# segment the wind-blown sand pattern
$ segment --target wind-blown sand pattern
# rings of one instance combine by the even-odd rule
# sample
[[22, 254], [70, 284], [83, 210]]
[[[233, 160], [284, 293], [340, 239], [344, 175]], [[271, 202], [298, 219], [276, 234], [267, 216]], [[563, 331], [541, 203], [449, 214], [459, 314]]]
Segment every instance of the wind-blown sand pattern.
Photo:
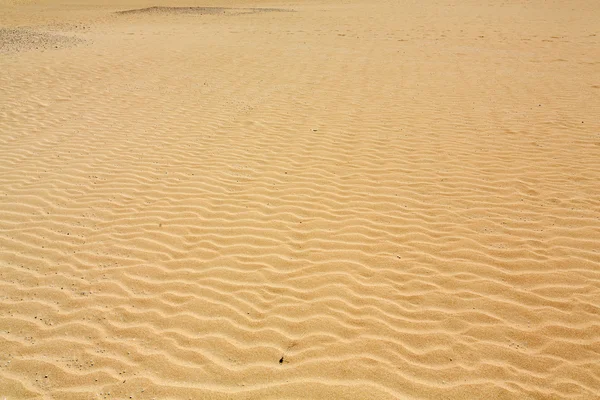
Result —
[[413, 399], [600, 399], [600, 9], [594, 1], [425, 2], [364, 0], [152, 2], [144, 0], [107, 2], [36, 0], [25, 2], [0, 0], [0, 229], [0, 399], [227, 399], [232, 398]]

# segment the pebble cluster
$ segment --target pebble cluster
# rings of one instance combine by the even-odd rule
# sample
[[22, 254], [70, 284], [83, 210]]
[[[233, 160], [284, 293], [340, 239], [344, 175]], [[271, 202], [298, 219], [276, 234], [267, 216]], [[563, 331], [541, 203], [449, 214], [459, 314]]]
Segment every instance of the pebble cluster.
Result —
[[82, 39], [75, 37], [52, 33], [44, 32], [23, 28], [0, 28], [0, 53], [7, 53], [34, 50], [44, 50], [57, 49], [76, 45], [82, 42]]

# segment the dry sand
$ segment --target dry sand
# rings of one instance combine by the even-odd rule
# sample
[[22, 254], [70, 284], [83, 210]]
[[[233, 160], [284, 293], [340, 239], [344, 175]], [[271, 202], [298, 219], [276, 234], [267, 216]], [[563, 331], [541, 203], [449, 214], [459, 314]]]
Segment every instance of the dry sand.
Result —
[[600, 10], [597, 1], [399, 1], [395, 0], [221, 1], [0, 0], [0, 399], [223, 399], [230, 398], [413, 399], [599, 399], [600, 395]]

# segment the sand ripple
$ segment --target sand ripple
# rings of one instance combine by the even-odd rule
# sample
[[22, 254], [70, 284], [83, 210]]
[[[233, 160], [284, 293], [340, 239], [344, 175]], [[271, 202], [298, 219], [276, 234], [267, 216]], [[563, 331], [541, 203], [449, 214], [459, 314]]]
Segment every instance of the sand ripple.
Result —
[[445, 3], [358, 2], [351, 5], [322, 1], [292, 6], [294, 13], [206, 13], [190, 20], [188, 13], [132, 12], [118, 16], [110, 5], [93, 9], [98, 18], [87, 32], [71, 32], [91, 44], [48, 52], [11, 52], [0, 61], [0, 398], [366, 398], [600, 398], [600, 135], [597, 56], [596, 11], [560, 5], [452, 5]]

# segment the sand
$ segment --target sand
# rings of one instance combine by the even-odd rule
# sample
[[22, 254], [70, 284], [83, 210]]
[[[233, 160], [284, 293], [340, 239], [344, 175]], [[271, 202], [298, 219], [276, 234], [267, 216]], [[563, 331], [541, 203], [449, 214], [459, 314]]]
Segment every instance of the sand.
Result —
[[309, 0], [305, 1], [87, 0], [0, 0], [0, 399], [538, 399], [600, 399], [600, 19], [600, 9], [596, 1]]

